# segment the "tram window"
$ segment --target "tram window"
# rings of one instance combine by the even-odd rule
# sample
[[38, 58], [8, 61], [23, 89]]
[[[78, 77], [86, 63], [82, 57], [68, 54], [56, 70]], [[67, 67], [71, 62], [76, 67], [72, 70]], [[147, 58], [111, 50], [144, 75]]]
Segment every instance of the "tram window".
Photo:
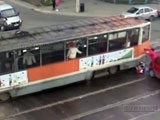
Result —
[[19, 56], [18, 57], [21, 63], [19, 63], [18, 67], [21, 69], [25, 69], [37, 66], [40, 66], [40, 51], [39, 47], [30, 47], [32, 48], [27, 48], [22, 50], [22, 54]]
[[119, 31], [121, 32], [114, 33], [110, 33], [109, 36], [109, 51], [113, 51], [122, 49], [126, 47], [126, 41], [127, 37], [126, 36], [126, 31]]
[[13, 52], [9, 51], [5, 52], [0, 53], [0, 74], [4, 74], [8, 73], [13, 72], [13, 61], [14, 63], [13, 56]]
[[16, 50], [14, 53], [14, 64], [13, 65], [14, 71], [17, 71], [25, 69], [25, 65], [23, 63], [23, 53], [28, 51], [24, 50]]
[[106, 34], [101, 34], [103, 35], [91, 36], [93, 37], [88, 37], [88, 55], [93, 55], [105, 52], [107, 51], [107, 39], [108, 35]]
[[54, 58], [53, 57], [53, 53], [52, 55], [53, 49], [53, 45], [42, 45], [44, 46], [40, 46], [40, 50], [42, 55], [42, 65], [50, 63], [52, 63]]
[[130, 42], [130, 47], [137, 45], [138, 45], [139, 35], [139, 29], [130, 29], [132, 30], [128, 30], [127, 37], [128, 35], [128, 40], [126, 41]]
[[53, 53], [52, 51], [53, 57], [53, 62], [57, 62], [64, 61], [64, 43], [62, 42], [58, 43], [53, 44]]
[[92, 36], [94, 37], [88, 37], [89, 42], [87, 43], [91, 44], [94, 44], [98, 42], [98, 37], [96, 36]]
[[117, 35], [119, 34], [115, 33], [111, 33], [108, 35], [109, 45], [109, 51], [112, 51], [117, 50], [117, 46], [120, 46], [116, 43], [117, 41]]
[[127, 38], [126, 33], [127, 35], [126, 31], [121, 31], [123, 32], [118, 32], [118, 39], [117, 40], [119, 44], [121, 47], [122, 48], [129, 47], [126, 45], [128, 45], [126, 41]]
[[144, 42], [148, 40], [149, 40], [149, 30], [150, 26], [149, 25], [144, 27], [143, 27], [142, 40], [142, 42]]
[[47, 64], [49, 64], [57, 62], [64, 61], [64, 45], [61, 41], [60, 43], [58, 43], [46, 45], [41, 46], [40, 48], [42, 56], [42, 65]]
[[[68, 57], [71, 55], [69, 55], [71, 52], [73, 47], [74, 48], [78, 49], [78, 51], [76, 52], [76, 55], [73, 56], [76, 56], [72, 58], [78, 58], [86, 56], [86, 51], [87, 45], [86, 38], [78, 38], [80, 39], [76, 39], [71, 41], [67, 41], [66, 44], [66, 53], [67, 57], [66, 55], [67, 59], [72, 59]], [[78, 52], [81, 54], [77, 54], [77, 53]]]
[[16, 50], [14, 52], [14, 57], [13, 70], [16, 71], [22, 70], [33, 67], [40, 66], [40, 52], [39, 47], [33, 47], [29, 48]]
[[86, 56], [87, 42], [86, 38], [82, 38], [78, 39], [78, 40], [76, 44], [77, 48], [83, 53], [81, 54], [77, 54], [77, 57], [85, 57]]

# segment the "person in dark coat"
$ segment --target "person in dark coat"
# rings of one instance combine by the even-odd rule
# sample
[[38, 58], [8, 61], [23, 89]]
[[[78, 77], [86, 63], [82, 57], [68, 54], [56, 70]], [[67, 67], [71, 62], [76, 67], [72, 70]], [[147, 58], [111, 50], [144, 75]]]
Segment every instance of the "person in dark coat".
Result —
[[56, 10], [56, 0], [52, 0], [52, 4], [53, 10]]

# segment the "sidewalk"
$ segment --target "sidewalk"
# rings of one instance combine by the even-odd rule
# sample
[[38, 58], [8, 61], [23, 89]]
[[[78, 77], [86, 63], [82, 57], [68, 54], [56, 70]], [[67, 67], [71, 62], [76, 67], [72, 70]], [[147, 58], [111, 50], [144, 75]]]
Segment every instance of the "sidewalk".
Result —
[[[24, 2], [21, 0], [10, 0], [10, 2], [14, 2], [15, 3], [33, 10], [45, 13], [52, 14], [62, 15], [73, 16], [96, 16], [106, 16], [117, 15], [125, 11], [134, 5], [118, 4], [109, 3], [102, 1], [104, 0], [80, 0], [82, 4], [83, 2], [86, 10], [84, 12], [76, 13], [76, 0], [62, 0], [62, 1], [58, 7], [58, 9], [61, 11], [57, 12], [52, 10], [52, 6], [47, 6], [37, 7], [28, 3]], [[147, 6], [151, 6], [151, 7], [159, 9], [160, 7], [160, 5], [158, 4], [146, 4]]]

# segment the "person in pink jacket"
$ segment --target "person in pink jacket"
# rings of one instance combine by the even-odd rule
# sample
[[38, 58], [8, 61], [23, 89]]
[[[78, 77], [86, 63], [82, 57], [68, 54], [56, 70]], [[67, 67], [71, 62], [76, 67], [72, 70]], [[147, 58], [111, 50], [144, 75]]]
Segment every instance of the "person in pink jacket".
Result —
[[157, 54], [153, 48], [149, 49], [144, 49], [145, 53], [149, 55], [151, 58], [151, 60], [150, 67], [154, 67], [154, 63], [157, 57]]
[[60, 0], [56, 0], [56, 6], [58, 6], [59, 5], [61, 1]]
[[144, 49], [146, 54], [148, 54], [151, 58], [153, 62], [157, 57], [157, 54], [153, 48], [149, 49]]

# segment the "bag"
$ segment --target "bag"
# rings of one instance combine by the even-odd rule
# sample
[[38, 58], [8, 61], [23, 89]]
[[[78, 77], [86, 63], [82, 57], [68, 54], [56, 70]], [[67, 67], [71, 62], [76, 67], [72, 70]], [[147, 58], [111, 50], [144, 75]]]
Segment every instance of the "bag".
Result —
[[143, 67], [139, 65], [139, 66], [136, 67], [136, 73], [139, 75], [144, 73], [144, 71]]

